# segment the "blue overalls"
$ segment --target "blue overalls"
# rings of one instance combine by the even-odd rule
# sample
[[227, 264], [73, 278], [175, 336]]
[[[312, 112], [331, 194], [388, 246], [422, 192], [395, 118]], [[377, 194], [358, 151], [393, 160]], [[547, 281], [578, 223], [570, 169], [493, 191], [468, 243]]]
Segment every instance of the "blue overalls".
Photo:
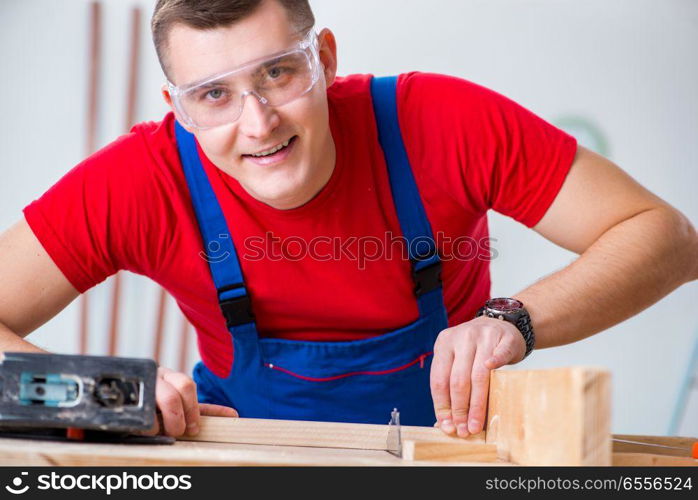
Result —
[[301, 341], [259, 337], [236, 252], [221, 209], [199, 158], [194, 137], [176, 123], [176, 135], [179, 152], [205, 248], [215, 242], [227, 259], [210, 259], [209, 266], [218, 294], [219, 302], [234, 344], [234, 362], [228, 378], [219, 378], [200, 361], [193, 370], [199, 401], [229, 406], [236, 409], [241, 417], [386, 424], [393, 408], [400, 409], [401, 423], [408, 425], [432, 425], [435, 421], [429, 381], [434, 342], [438, 334], [448, 326], [440, 277], [441, 263], [435, 248], [434, 240], [404, 147], [398, 123], [396, 99], [396, 76], [372, 79], [371, 89], [380, 142], [385, 155], [393, 197], [402, 232], [409, 250], [420, 317], [414, 322], [388, 333], [364, 340], [333, 342]]

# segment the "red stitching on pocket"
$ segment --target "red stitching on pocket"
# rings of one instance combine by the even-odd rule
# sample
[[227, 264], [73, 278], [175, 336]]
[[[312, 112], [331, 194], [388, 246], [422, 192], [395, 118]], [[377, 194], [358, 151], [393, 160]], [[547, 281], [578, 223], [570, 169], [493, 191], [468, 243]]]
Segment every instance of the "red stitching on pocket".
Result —
[[420, 362], [420, 368], [424, 368], [424, 362], [425, 358], [433, 354], [433, 350], [429, 352], [424, 353], [414, 360], [408, 363], [398, 367], [386, 370], [376, 371], [359, 371], [328, 377], [310, 377], [298, 374], [270, 363], [265, 363], [266, 368], [277, 370], [297, 378], [309, 381], [318, 382], [326, 382], [357, 375], [385, 375], [406, 369]]

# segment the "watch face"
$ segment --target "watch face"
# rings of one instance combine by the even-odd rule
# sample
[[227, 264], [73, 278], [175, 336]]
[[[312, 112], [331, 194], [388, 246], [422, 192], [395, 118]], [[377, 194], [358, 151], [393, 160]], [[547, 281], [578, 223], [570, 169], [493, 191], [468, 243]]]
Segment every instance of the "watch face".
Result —
[[493, 298], [487, 302], [487, 307], [493, 310], [505, 313], [517, 311], [523, 308], [523, 303], [515, 299], [511, 298]]

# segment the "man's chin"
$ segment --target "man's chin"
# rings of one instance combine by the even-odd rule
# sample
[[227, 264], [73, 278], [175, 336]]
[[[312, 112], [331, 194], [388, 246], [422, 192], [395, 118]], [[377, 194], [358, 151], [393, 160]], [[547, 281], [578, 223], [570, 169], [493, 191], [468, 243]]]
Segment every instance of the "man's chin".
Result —
[[303, 163], [294, 162], [271, 169], [250, 168], [246, 166], [245, 171], [247, 175], [244, 181], [240, 180], [242, 187], [254, 198], [275, 208], [288, 209], [302, 205], [314, 196], [311, 186], [313, 179]]
[[303, 194], [304, 190], [299, 188], [297, 185], [289, 186], [288, 184], [275, 186], [264, 184], [256, 186], [251, 186], [251, 189], [247, 189], [248, 193], [257, 200], [278, 209], [289, 209], [297, 207], [309, 201]]

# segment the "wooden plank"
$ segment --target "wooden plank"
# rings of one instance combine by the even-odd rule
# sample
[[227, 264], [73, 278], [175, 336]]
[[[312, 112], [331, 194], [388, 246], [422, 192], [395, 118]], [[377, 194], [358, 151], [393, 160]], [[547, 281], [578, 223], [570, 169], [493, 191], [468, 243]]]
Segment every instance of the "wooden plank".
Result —
[[688, 457], [670, 456], [657, 454], [645, 453], [613, 452], [612, 465], [617, 466], [698, 466], [698, 460]]
[[[372, 450], [322, 448], [177, 441], [174, 445], [144, 445], [72, 443], [0, 438], [0, 465], [27, 466], [37, 465], [66, 466], [278, 466], [398, 466], [413, 465], [418, 466], [455, 465], [451, 462], [439, 461], [405, 461], [384, 451]], [[503, 462], [496, 462], [488, 465], [504, 466], [513, 465]], [[458, 462], [458, 465], [480, 465], [476, 463]]]
[[[287, 446], [303, 446], [333, 448], [374, 450], [387, 450], [388, 425], [324, 422], [239, 418], [202, 416], [200, 422], [200, 433], [194, 437], [181, 437], [182, 440], [190, 441]], [[438, 429], [431, 427], [401, 426], [402, 439], [446, 443], [486, 443], [486, 432], [464, 438], [446, 435]]]
[[[641, 453], [649, 453], [657, 455], [686, 456], [691, 456], [693, 447], [698, 442], [698, 438], [670, 436], [653, 436], [631, 435], [613, 435], [613, 452]], [[633, 441], [631, 442], [623, 442], [621, 441]], [[662, 448], [663, 446], [671, 448]]]
[[[407, 462], [386, 452], [388, 425], [352, 424], [325, 422], [312, 422], [201, 416], [201, 432], [194, 438], [185, 438], [172, 445], [141, 445], [74, 443], [11, 439], [0, 439], [0, 465], [102, 465], [106, 466], [151, 465], [275, 465], [293, 465], [302, 466], [317, 465], [380, 466], [403, 465], [454, 465], [447, 461]], [[427, 440], [444, 443], [485, 443], [485, 433], [465, 439], [448, 436], [433, 427], [420, 427], [402, 426], [403, 439]], [[466, 461], [458, 465], [469, 465]], [[508, 465], [502, 462], [494, 465]]]
[[611, 465], [610, 404], [610, 374], [606, 371], [592, 368], [574, 367], [544, 370], [517, 371], [511, 370], [494, 370], [491, 376], [486, 439], [488, 443], [497, 443], [500, 458], [522, 465]]
[[403, 459], [408, 460], [435, 460], [449, 462], [497, 462], [497, 447], [493, 444], [469, 443], [449, 443], [426, 441], [405, 440], [403, 443]]
[[173, 466], [246, 466], [250, 465], [289, 466], [349, 465], [363, 466], [376, 465], [381, 466], [400, 465], [402, 461], [386, 452], [370, 450], [346, 450], [246, 445], [218, 443], [178, 442], [173, 445], [138, 445], [50, 442], [9, 439], [0, 439], [0, 465], [12, 465], [99, 466], [152, 466], [156, 465]]

